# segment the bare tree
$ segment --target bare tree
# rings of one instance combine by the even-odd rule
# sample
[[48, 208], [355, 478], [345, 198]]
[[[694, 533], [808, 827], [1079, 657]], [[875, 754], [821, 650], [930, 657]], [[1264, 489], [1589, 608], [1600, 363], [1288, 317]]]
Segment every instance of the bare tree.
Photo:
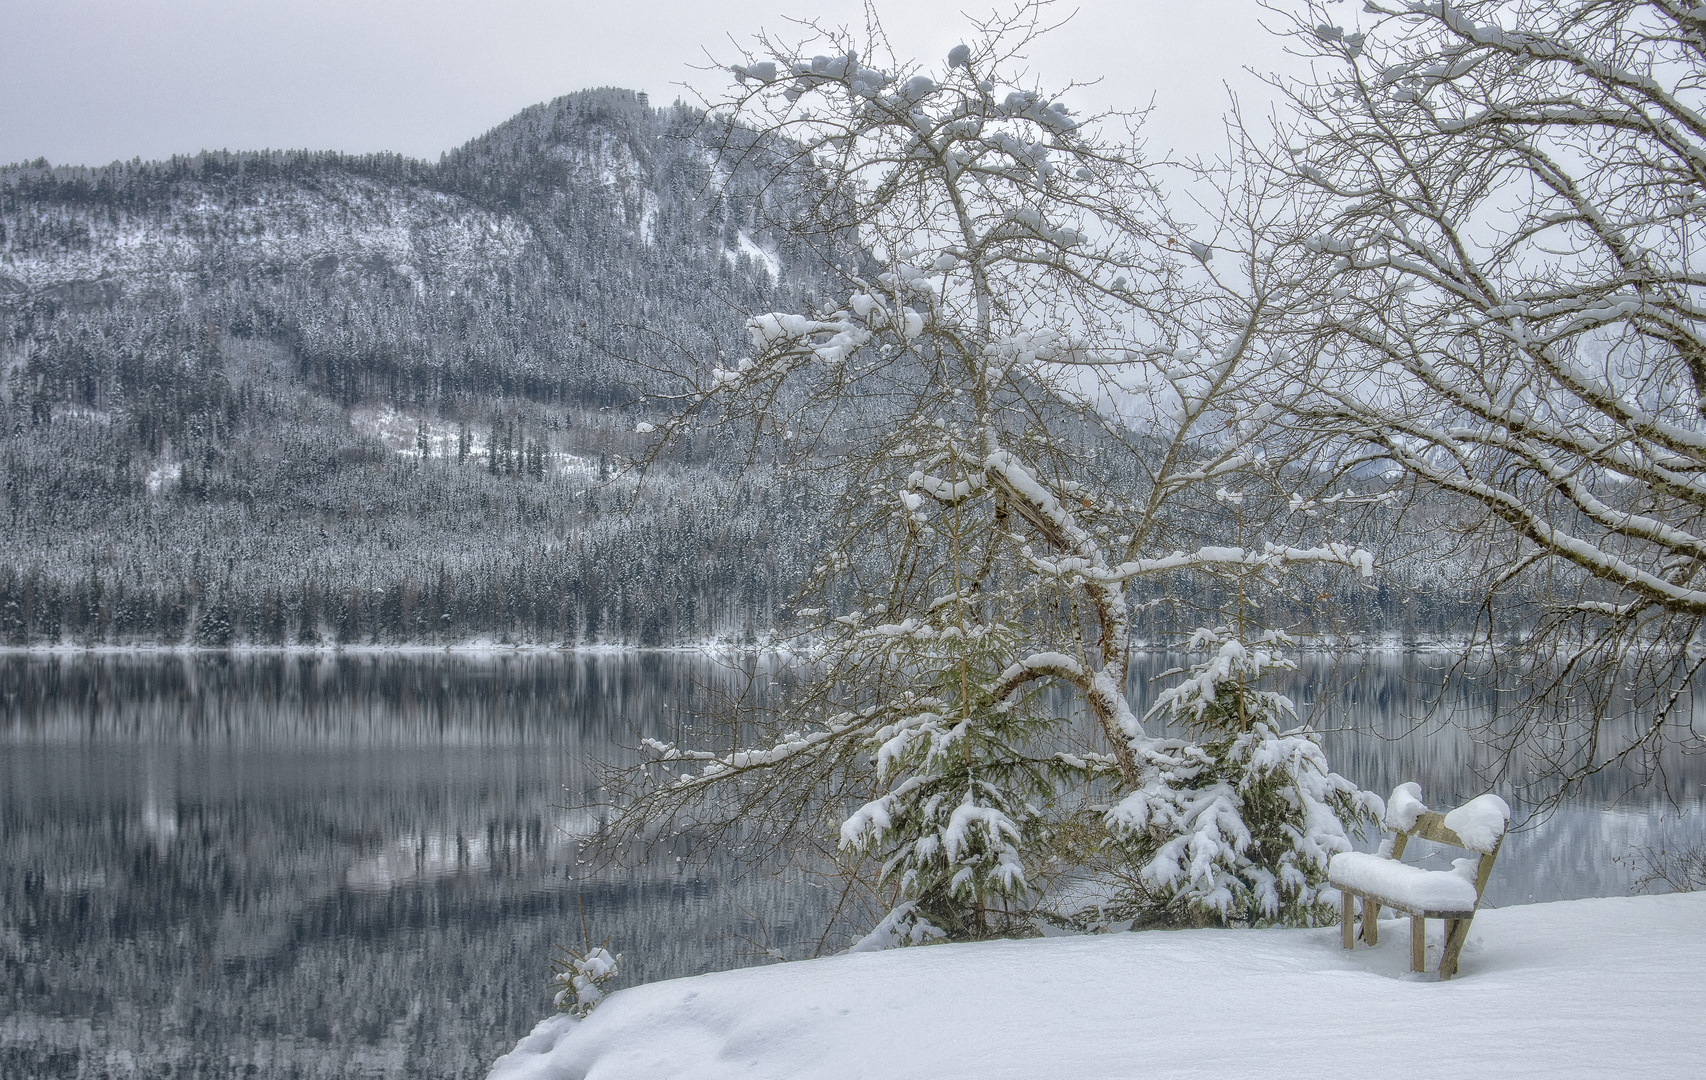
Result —
[[[1250, 358], [1259, 303], [1208, 271], [1213, 254], [1168, 214], [1119, 116], [1088, 123], [1017, 74], [1047, 9], [1033, 3], [988, 22], [929, 73], [882, 54], [885, 38], [874, 20], [861, 41], [823, 28], [798, 48], [769, 40], [732, 69], [743, 88], [725, 107], [736, 152], [822, 175], [811, 204], [783, 203], [813, 237], [857, 237], [859, 253], [842, 253], [838, 295], [812, 312], [754, 314], [750, 358], [692, 367], [663, 441], [708, 423], [747, 431], [757, 452], [787, 461], [784, 484], [834, 500], [834, 533], [796, 611], [794, 689], [781, 704], [746, 714], [725, 738], [652, 743], [653, 769], [615, 773], [619, 837], [693, 833], [771, 851], [780, 847], [838, 865], [881, 921], [874, 942], [981, 936], [1021, 929], [1048, 884], [1131, 839], [1152, 868], [1145, 889], [1193, 917], [1262, 922], [1312, 917], [1327, 855], [1347, 844], [1340, 818], [1361, 815], [1367, 804], [1316, 755], [1277, 753], [1257, 767], [1296, 798], [1276, 798], [1304, 855], [1285, 871], [1278, 846], [1261, 856], [1238, 819], [1243, 789], [1196, 742], [1149, 731], [1128, 705], [1132, 582], [1197, 572], [1221, 575], [1234, 593], [1301, 563], [1369, 568], [1366, 553], [1317, 539], [1250, 547], [1201, 542], [1230, 519], [1225, 486], [1251, 466], [1244, 423], [1226, 405]], [[1194, 679], [1193, 714], [1242, 731], [1238, 754], [1278, 734], [1278, 716], [1246, 681], [1273, 664], [1225, 664], [1243, 645], [1230, 630], [1203, 638], [1218, 651]], [[1142, 432], [1113, 418], [1123, 410], [1144, 416]]]
[[1706, 656], [1697, 646], [1706, 604], [1706, 343], [1701, 236], [1706, 197], [1706, 9], [1682, 0], [1372, 3], [1357, 27], [1335, 24], [1332, 6], [1311, 2], [1289, 17], [1293, 45], [1319, 62], [1315, 79], [1282, 87], [1292, 106], [1268, 162], [1287, 185], [1296, 230], [1280, 251], [1294, 281], [1316, 283], [1312, 300], [1287, 307], [1268, 328], [1294, 359], [1285, 370], [1298, 431], [1343, 475], [1415, 487], [1415, 520], [1468, 537], [1460, 569], [1486, 597], [1476, 638], [1539, 690], [1503, 730], [1514, 783], [1541, 757], [1544, 795], [1552, 796], [1613, 763], [1656, 765], [1669, 736], [1698, 748], [1691, 684]]

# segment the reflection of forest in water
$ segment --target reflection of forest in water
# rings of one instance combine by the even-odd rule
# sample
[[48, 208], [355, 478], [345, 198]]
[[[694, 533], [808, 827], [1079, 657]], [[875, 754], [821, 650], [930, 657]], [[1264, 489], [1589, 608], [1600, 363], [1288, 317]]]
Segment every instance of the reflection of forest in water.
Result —
[[[796, 954], [807, 951], [825, 901], [809, 884], [757, 880], [731, 885], [674, 865], [589, 875], [574, 863], [583, 817], [557, 808], [590, 793], [590, 763], [703, 708], [706, 687], [731, 686], [734, 675], [702, 659], [650, 655], [606, 657], [416, 658], [0, 658], [0, 1076], [145, 1075], [319, 1075], [476, 1076], [547, 1011], [551, 945], [578, 939], [583, 902], [595, 934], [626, 954], [630, 983], [755, 962], [754, 938]], [[1505, 903], [1627, 891], [1629, 868], [1612, 857], [1655, 842], [1676, 810], [1647, 793], [1622, 798], [1626, 784], [1610, 777], [1538, 828], [1509, 840], [1489, 900]], [[1439, 804], [1477, 791], [1472, 768], [1489, 757], [1462, 728], [1385, 740], [1418, 705], [1427, 667], [1413, 657], [1374, 657], [1327, 715], [1364, 733], [1331, 736], [1336, 767], [1376, 791], [1413, 778]], [[1701, 800], [1698, 770], [1671, 787], [1689, 805]]]

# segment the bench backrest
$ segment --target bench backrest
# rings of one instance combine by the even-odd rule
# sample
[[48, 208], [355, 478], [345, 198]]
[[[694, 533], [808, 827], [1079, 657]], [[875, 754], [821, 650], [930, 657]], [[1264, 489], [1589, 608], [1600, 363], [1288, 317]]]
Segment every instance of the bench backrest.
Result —
[[1467, 843], [1455, 832], [1445, 825], [1445, 814], [1432, 811], [1419, 813], [1414, 824], [1410, 829], [1396, 832], [1390, 858], [1400, 860], [1410, 837], [1415, 836], [1438, 843], [1474, 852], [1480, 855], [1475, 882], [1477, 902], [1483, 893], [1498, 851], [1502, 844], [1503, 834], [1494, 842], [1490, 850], [1483, 851]]

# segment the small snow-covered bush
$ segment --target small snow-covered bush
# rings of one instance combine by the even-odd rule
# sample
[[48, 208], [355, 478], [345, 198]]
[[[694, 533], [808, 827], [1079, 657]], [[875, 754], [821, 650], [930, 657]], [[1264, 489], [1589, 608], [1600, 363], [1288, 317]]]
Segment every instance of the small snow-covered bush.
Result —
[[563, 955], [554, 965], [556, 973], [552, 983], [559, 987], [554, 997], [556, 1008], [583, 1019], [603, 1001], [607, 993], [605, 985], [615, 979], [620, 972], [621, 954], [612, 955], [604, 946], [588, 946], [582, 951], [562, 950]]
[[1626, 858], [1634, 873], [1632, 891], [1640, 893], [1689, 892], [1706, 890], [1706, 843], [1684, 843], [1641, 848]]
[[1222, 628], [1197, 630], [1189, 647], [1209, 650], [1208, 657], [1182, 672], [1184, 680], [1161, 695], [1149, 716], [1163, 715], [1184, 727], [1191, 737], [1157, 741], [1147, 752], [1143, 783], [1109, 810], [1105, 818], [1128, 872], [1118, 874], [1126, 886], [1114, 907], [1138, 926], [1169, 925], [1306, 926], [1334, 922], [1337, 910], [1322, 898], [1330, 856], [1350, 849], [1350, 835], [1378, 819], [1380, 800], [1329, 769], [1318, 735], [1296, 724], [1295, 706], [1286, 696], [1256, 685], [1264, 676], [1296, 666], [1277, 654], [1285, 636], [1270, 633], [1248, 645]]

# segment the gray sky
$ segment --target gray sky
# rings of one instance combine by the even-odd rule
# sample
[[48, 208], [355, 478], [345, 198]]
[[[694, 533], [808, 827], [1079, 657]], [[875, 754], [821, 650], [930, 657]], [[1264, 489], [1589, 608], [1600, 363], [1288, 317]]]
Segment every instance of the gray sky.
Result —
[[[726, 81], [720, 73], [693, 69], [735, 56], [734, 44], [765, 28], [787, 35], [789, 15], [863, 24], [860, 8], [846, 0], [547, 0], [270, 0], [0, 0], [0, 164], [44, 157], [57, 164], [99, 164], [138, 156], [149, 159], [206, 149], [301, 148], [400, 152], [429, 159], [495, 126], [525, 106], [582, 88], [609, 84], [647, 91], [660, 105], [683, 93], [681, 82], [715, 93]], [[1158, 106], [1147, 131], [1153, 149], [1215, 150], [1229, 83], [1253, 111], [1265, 111], [1263, 87], [1240, 69], [1295, 68], [1257, 20], [1274, 21], [1249, 0], [1083, 0], [1074, 19], [1036, 48], [1034, 67], [1046, 85], [1102, 78], [1101, 85], [1066, 100], [1076, 108]], [[913, 0], [878, 7], [898, 50], [935, 62], [964, 35], [962, 11], [992, 11], [960, 0]]]

